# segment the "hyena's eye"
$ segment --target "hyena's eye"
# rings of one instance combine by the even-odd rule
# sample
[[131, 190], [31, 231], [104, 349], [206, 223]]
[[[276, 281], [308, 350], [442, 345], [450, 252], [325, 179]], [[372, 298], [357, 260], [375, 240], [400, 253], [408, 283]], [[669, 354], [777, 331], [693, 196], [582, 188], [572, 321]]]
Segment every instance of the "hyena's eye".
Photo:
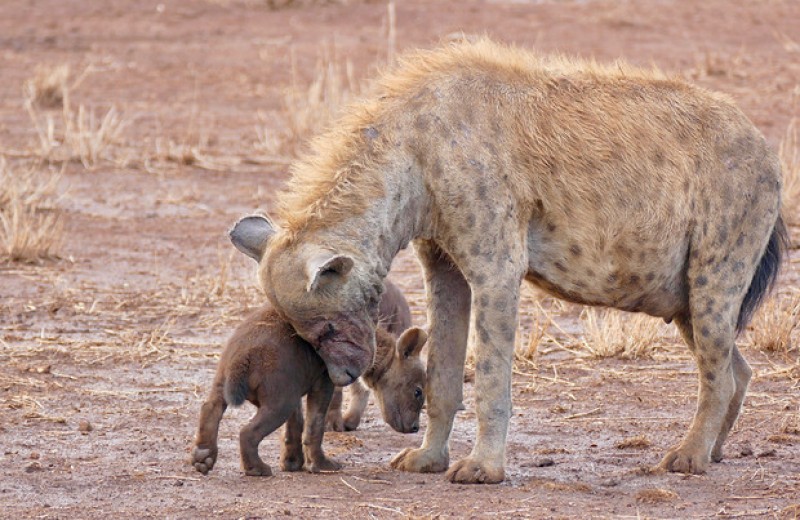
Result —
[[417, 387], [414, 392], [414, 398], [419, 401], [420, 400], [424, 397], [423, 392], [421, 388]]

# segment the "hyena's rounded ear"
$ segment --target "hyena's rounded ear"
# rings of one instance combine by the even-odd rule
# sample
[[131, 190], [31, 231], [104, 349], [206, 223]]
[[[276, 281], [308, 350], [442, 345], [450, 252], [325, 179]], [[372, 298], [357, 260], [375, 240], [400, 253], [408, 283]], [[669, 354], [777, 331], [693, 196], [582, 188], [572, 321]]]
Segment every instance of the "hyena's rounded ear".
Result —
[[402, 359], [408, 359], [419, 355], [428, 338], [427, 333], [423, 329], [416, 327], [411, 327], [402, 333], [400, 337], [398, 338], [396, 347], [398, 355]]
[[262, 215], [252, 215], [243, 218], [238, 221], [229, 232], [229, 237], [235, 247], [241, 252], [260, 263], [266, 249], [267, 244], [270, 239], [276, 232], [272, 222], [266, 217]]
[[305, 269], [307, 280], [306, 291], [311, 292], [327, 283], [337, 276], [344, 277], [350, 272], [354, 265], [354, 261], [350, 256], [337, 254], [327, 251], [313, 256], [307, 260]]

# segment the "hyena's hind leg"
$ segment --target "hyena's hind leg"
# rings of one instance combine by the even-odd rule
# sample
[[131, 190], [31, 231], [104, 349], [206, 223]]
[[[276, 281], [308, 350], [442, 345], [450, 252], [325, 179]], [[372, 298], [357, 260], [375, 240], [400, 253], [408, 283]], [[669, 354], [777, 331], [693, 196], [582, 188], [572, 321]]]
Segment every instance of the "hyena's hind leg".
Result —
[[[738, 417], [740, 413], [752, 373], [751, 369], [740, 353], [738, 347], [734, 344], [731, 352], [730, 363], [734, 384], [734, 392], [729, 404], [710, 456], [711, 461], [719, 463], [722, 459], [722, 447]], [[689, 318], [677, 317], [675, 322], [684, 340], [694, 355], [695, 347], [693, 329]]]
[[714, 462], [719, 462], [723, 459], [722, 451], [722, 447], [738, 417], [740, 413], [744, 399], [752, 374], [752, 370], [748, 364], [744, 359], [735, 344], [732, 349], [731, 360], [731, 364], [735, 385], [735, 390], [713, 449], [711, 453], [711, 460]]
[[218, 373], [215, 379], [208, 397], [202, 406], [199, 420], [199, 424], [195, 442], [191, 451], [190, 460], [195, 469], [203, 474], [207, 474], [213, 467], [217, 459], [218, 449], [218, 435], [219, 425], [227, 406], [223, 394], [224, 378]]

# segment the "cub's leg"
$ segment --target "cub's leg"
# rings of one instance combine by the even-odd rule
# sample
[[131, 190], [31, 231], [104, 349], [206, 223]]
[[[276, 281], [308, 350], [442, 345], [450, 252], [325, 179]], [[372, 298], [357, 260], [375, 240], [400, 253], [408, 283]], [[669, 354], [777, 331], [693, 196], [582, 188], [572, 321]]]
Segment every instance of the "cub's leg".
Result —
[[280, 465], [282, 470], [287, 471], [298, 471], [302, 469], [304, 464], [304, 458], [302, 446], [302, 435], [304, 424], [302, 408], [302, 401], [298, 400], [296, 407], [287, 420], [284, 435]]
[[306, 398], [307, 420], [303, 436], [303, 449], [308, 465], [308, 469], [313, 473], [324, 471], [336, 471], [341, 469], [341, 464], [335, 460], [327, 457], [324, 452], [322, 444], [325, 428], [325, 419], [334, 390], [334, 386], [326, 372], [313, 385]]
[[343, 419], [343, 426], [346, 431], [353, 431], [357, 429], [359, 425], [365, 409], [368, 403], [370, 391], [359, 379], [347, 387], [350, 395], [350, 399], [348, 407]]
[[332, 399], [327, 412], [326, 421], [326, 426], [325, 424], [326, 431], [336, 431], [340, 432], [344, 430], [342, 414], [343, 391], [342, 387], [335, 387]]
[[201, 409], [198, 431], [191, 455], [191, 461], [196, 470], [204, 474], [208, 473], [213, 467], [217, 458], [217, 442], [219, 425], [227, 406], [223, 394], [224, 379], [218, 371], [208, 397]]
[[282, 406], [273, 404], [273, 406], [263, 404], [265, 400], [260, 400], [258, 411], [251, 421], [240, 430], [240, 451], [243, 470], [247, 476], [272, 476], [271, 468], [260, 459], [257, 449], [262, 439], [281, 426], [291, 414], [296, 407], [282, 402]]
[[426, 293], [428, 302], [427, 321], [429, 327], [428, 338], [427, 382], [426, 395], [428, 422], [422, 446], [417, 449], [407, 448], [394, 457], [390, 465], [396, 469], [419, 472], [444, 472], [449, 466], [449, 439], [456, 411], [462, 406], [464, 367], [469, 327], [471, 290], [464, 277], [445, 252], [432, 241], [416, 241], [414, 245], [425, 274]]

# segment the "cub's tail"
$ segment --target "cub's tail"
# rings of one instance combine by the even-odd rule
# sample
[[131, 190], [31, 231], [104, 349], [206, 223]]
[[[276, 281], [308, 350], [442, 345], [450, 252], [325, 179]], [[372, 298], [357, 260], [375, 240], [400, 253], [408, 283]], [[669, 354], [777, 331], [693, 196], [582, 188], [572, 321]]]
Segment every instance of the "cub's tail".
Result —
[[227, 404], [234, 407], [242, 405], [248, 396], [249, 390], [248, 378], [249, 374], [249, 356], [242, 356], [232, 360], [229, 366], [224, 383], [223, 394]]
[[742, 332], [750, 321], [753, 315], [773, 288], [782, 262], [790, 245], [789, 235], [783, 219], [779, 216], [774, 227], [768, 243], [740, 308], [737, 324], [737, 333]]

